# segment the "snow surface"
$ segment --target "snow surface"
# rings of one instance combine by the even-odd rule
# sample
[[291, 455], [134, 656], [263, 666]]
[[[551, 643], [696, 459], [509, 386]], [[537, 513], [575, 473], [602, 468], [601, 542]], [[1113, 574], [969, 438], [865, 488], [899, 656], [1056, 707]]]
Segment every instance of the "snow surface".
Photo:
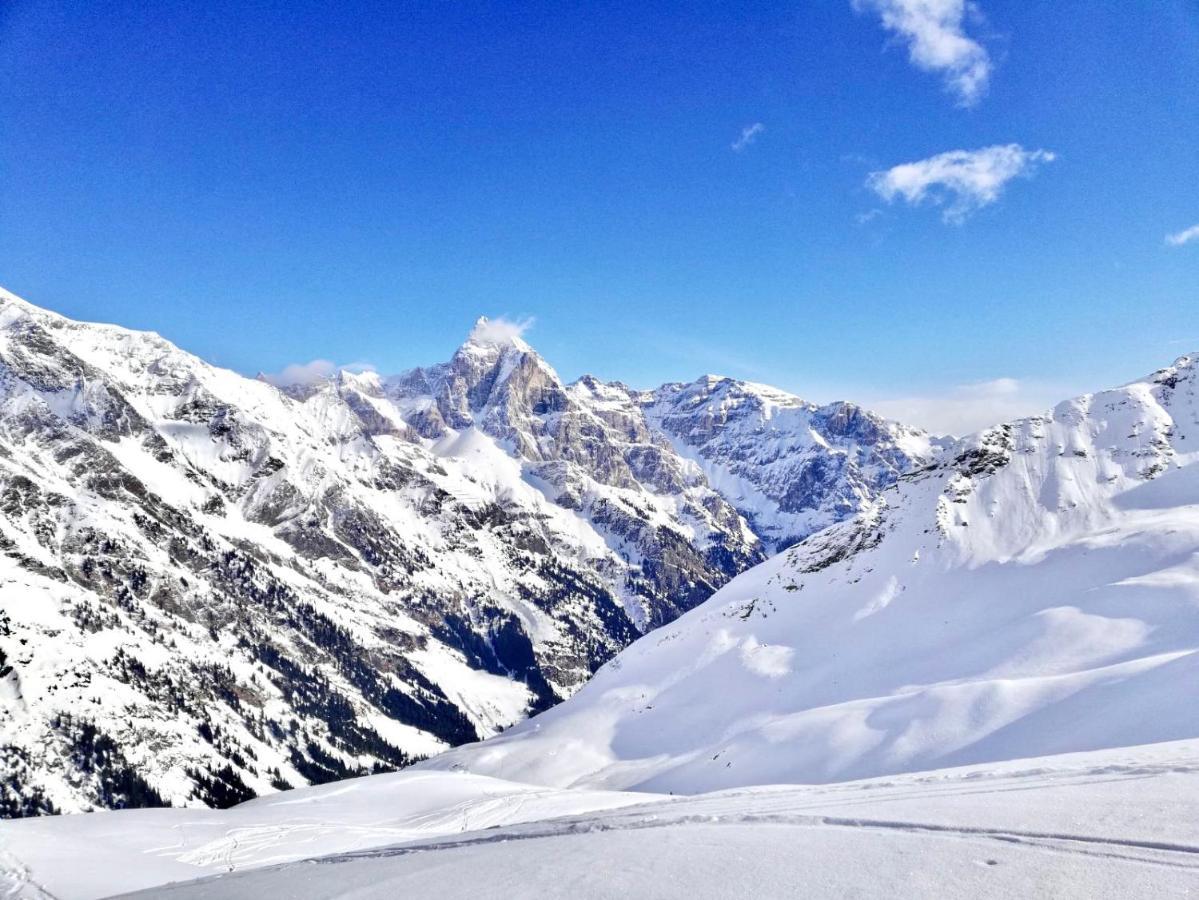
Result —
[[[576, 897], [972, 897], [983, 898], [1186, 897], [1199, 885], [1199, 742], [1193, 740], [826, 785], [759, 787], [688, 797], [543, 790], [457, 773], [405, 773], [376, 776], [251, 802], [229, 811], [130, 811], [0, 823], [0, 856], [7, 873], [0, 896], [80, 900], [143, 887], [139, 897], [210, 898]], [[167, 883], [213, 872], [224, 874], [167, 887]]]
[[353, 852], [397, 843], [645, 802], [648, 796], [626, 793], [551, 790], [478, 776], [408, 770], [279, 793], [224, 810], [148, 809], [0, 821], [0, 897], [93, 898], [168, 882], [298, 860], [316, 855]]

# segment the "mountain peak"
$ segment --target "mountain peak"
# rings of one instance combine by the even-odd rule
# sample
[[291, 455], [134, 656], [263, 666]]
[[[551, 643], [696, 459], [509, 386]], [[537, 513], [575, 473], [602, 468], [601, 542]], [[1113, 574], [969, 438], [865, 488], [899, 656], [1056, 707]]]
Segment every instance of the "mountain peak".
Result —
[[522, 338], [523, 333], [534, 323], [532, 319], [514, 321], [502, 317], [493, 319], [481, 315], [476, 320], [463, 347], [474, 346], [497, 347], [513, 346], [518, 349], [527, 351], [532, 349]]

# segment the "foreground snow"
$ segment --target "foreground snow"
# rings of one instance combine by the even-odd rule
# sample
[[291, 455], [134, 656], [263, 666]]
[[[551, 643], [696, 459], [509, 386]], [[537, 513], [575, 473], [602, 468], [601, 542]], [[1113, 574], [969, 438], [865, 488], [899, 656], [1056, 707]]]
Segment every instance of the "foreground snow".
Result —
[[[1189, 896], [1199, 883], [1199, 742], [1193, 740], [827, 785], [752, 788], [688, 797], [540, 790], [459, 773], [409, 773], [375, 777], [254, 801], [225, 813], [179, 810], [108, 813], [4, 823], [0, 830], [13, 896], [83, 898], [146, 886], [143, 896], [179, 898], [348, 897], [725, 897], [729, 896], [1078, 897]], [[232, 873], [165, 887], [165, 883], [215, 871]]]
[[347, 853], [421, 839], [634, 804], [656, 799], [655, 795], [608, 792], [554, 790], [459, 773], [416, 772], [409, 770], [281, 793], [247, 802], [229, 810], [151, 809], [0, 821], [0, 897], [92, 898], [159, 884], [335, 853]]

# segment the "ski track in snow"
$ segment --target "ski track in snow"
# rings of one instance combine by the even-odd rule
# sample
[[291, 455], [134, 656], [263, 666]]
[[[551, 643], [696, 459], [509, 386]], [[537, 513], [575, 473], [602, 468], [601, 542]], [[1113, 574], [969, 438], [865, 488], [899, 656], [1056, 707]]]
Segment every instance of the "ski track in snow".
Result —
[[[180, 898], [250, 897], [301, 872], [313, 898], [342, 896], [341, 879], [355, 880], [355, 869], [368, 867], [383, 879], [378, 890], [352, 888], [344, 896], [386, 896], [390, 879], [410, 864], [425, 864], [431, 855], [453, 856], [458, 870], [466, 873], [441, 896], [501, 896], [489, 888], [488, 872], [471, 861], [490, 849], [523, 859], [561, 859], [561, 838], [572, 843], [567, 860], [580, 856], [595, 868], [582, 884], [581, 896], [605, 896], [603, 871], [614, 863], [603, 851], [608, 836], [618, 841], [627, 833], [633, 840], [655, 845], [660, 840], [645, 832], [672, 833], [685, 845], [712, 832], [734, 858], [743, 849], [748, 835], [751, 845], [785, 828], [785, 842], [802, 846], [821, 839], [853, 847], [863, 838], [911, 847], [902, 853], [950, 857], [984, 867], [1014, 867], [1045, 875], [1061, 869], [1065, 861], [1079, 859], [1113, 885], [1130, 880], [1180, 894], [1199, 881], [1199, 841], [1158, 840], [1076, 830], [1047, 830], [889, 818], [805, 813], [792, 809], [771, 810], [770, 806], [820, 805], [816, 796], [804, 802], [805, 788], [759, 792], [752, 790], [661, 802], [631, 809], [495, 829], [489, 832], [327, 856], [288, 866], [145, 892], [136, 896]], [[1064, 779], [1090, 791], [1109, 785], [1184, 773], [1193, 778], [1196, 768], [1178, 766], [1110, 771], [1105, 767]], [[985, 789], [930, 791], [941, 796], [984, 798], [1014, 792], [1050, 788], [1058, 778], [1045, 772], [1017, 777], [1016, 782], [1041, 779], [1035, 784], [1011, 784]], [[1037, 896], [1022, 872], [1015, 883], [984, 886], [976, 896]], [[744, 861], [730, 870], [717, 896], [748, 877]], [[691, 889], [675, 892], [659, 884], [658, 896], [689, 896]], [[920, 798], [920, 790], [897, 791], [893, 799]], [[1084, 884], [1076, 894], [1067, 889], [1055, 896], [1087, 896], [1091, 888]], [[567, 881], [576, 875], [574, 863], [567, 863], [562, 874]], [[888, 796], [894, 789], [880, 785], [869, 792]], [[880, 889], [895, 873], [879, 872]], [[777, 865], [752, 857], [752, 866]], [[672, 880], [679, 867], [669, 866]]]

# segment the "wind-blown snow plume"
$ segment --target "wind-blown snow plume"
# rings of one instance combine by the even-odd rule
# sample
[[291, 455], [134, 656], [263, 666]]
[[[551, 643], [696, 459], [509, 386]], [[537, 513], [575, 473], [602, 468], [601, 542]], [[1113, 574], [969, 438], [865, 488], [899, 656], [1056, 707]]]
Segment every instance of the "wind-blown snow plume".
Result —
[[469, 340], [476, 343], [495, 344], [506, 344], [522, 338], [525, 332], [534, 325], [535, 319], [531, 317], [519, 320], [512, 320], [502, 317], [491, 319], [481, 316], [476, 322], [470, 333]]
[[942, 216], [947, 223], [960, 224], [973, 212], [998, 200], [1006, 184], [1016, 177], [1031, 175], [1040, 163], [1053, 161], [1056, 154], [1045, 150], [1025, 150], [1020, 144], [996, 145], [971, 151], [955, 150], [870, 173], [866, 185], [889, 203], [898, 197], [913, 205], [918, 205], [926, 201], [945, 206]]
[[974, 106], [986, 92], [992, 68], [991, 58], [985, 48], [964, 33], [964, 18], [976, 8], [963, 0], [852, 0], [854, 8], [859, 11], [872, 11], [880, 17], [882, 26], [907, 43], [912, 64], [921, 70], [942, 73], [947, 90], [956, 95], [959, 105], [966, 107]]

